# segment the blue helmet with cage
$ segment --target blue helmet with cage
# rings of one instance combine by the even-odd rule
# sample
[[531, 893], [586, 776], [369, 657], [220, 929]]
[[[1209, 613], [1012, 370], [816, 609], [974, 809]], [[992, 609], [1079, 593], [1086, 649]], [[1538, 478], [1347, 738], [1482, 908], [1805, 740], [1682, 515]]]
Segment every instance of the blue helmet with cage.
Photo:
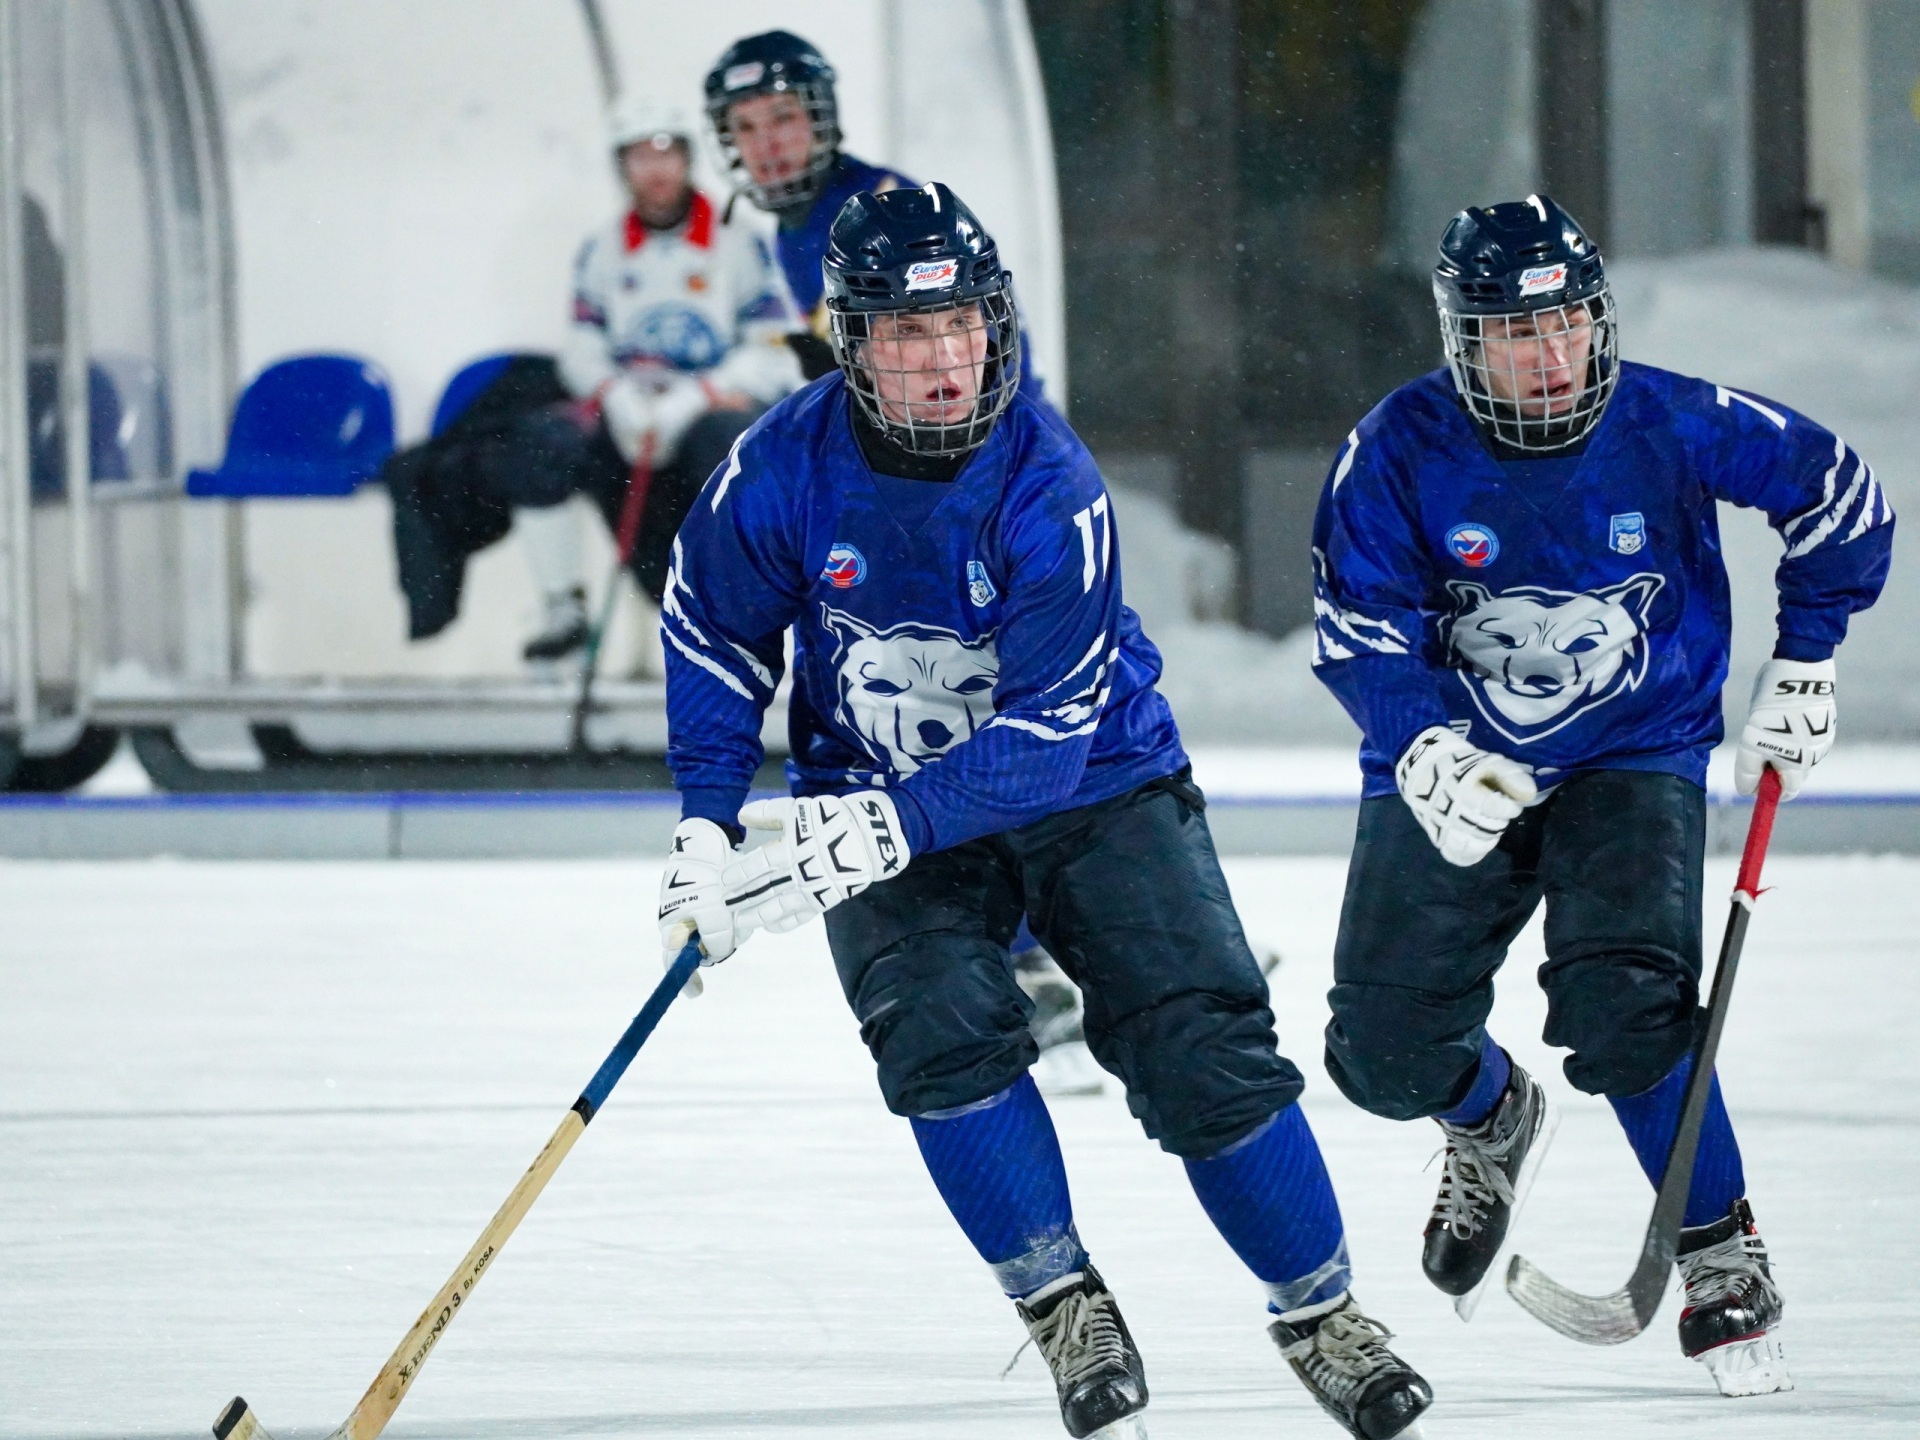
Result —
[[1020, 379], [1020, 333], [1010, 274], [1001, 263], [996, 242], [969, 208], [944, 185], [934, 182], [917, 187], [856, 194], [835, 217], [823, 262], [824, 294], [834, 354], [866, 419], [902, 449], [921, 455], [964, 455], [983, 443], [1012, 399]]
[[1599, 250], [1575, 219], [1548, 196], [1532, 195], [1524, 200], [1470, 208], [1456, 215], [1443, 234], [1433, 284], [1446, 357], [1463, 404], [1483, 433], [1511, 451], [1549, 454], [1581, 442], [1599, 422], [1619, 376], [1616, 312]]
[[[840, 143], [834, 70], [813, 44], [786, 30], [773, 30], [740, 39], [728, 47], [705, 78], [706, 111], [717, 142], [739, 187], [762, 209], [777, 211], [810, 204], [818, 195], [838, 156]], [[744, 101], [768, 95], [791, 95], [804, 108], [812, 136], [807, 161], [793, 174], [756, 180], [741, 154], [735, 130], [734, 107]]]

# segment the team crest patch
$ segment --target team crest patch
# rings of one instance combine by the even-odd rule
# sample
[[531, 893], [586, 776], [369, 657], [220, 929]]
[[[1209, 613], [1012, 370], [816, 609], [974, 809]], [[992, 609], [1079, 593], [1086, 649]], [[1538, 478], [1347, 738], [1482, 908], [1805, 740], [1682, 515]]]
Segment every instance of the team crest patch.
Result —
[[848, 590], [866, 579], [867, 563], [864, 557], [854, 546], [844, 543], [835, 543], [831, 548], [821, 577], [829, 582], [835, 589]]
[[966, 573], [968, 584], [967, 590], [970, 602], [977, 608], [985, 608], [996, 598], [997, 592], [987, 574], [984, 564], [976, 560], [967, 561]]
[[916, 262], [908, 266], [905, 277], [905, 288], [908, 292], [935, 289], [951, 289], [956, 282], [959, 263], [957, 259], [950, 258], [945, 260]]
[[1624, 556], [1636, 555], [1642, 551], [1646, 542], [1646, 528], [1643, 516], [1639, 511], [1612, 515], [1610, 522], [1609, 547], [1615, 552]]
[[821, 624], [838, 642], [833, 660], [839, 699], [834, 718], [876, 762], [900, 776], [910, 775], [972, 737], [995, 718], [994, 693], [1000, 669], [992, 633], [970, 640], [944, 627], [908, 622], [882, 628], [822, 603]]
[[1482, 718], [1506, 739], [1523, 746], [1550, 735], [1596, 708], [1638, 689], [1648, 671], [1651, 651], [1650, 625], [1653, 602], [1666, 583], [1660, 574], [1648, 572], [1591, 592], [1568, 592], [1522, 585], [1496, 593], [1477, 581], [1455, 580], [1446, 583], [1456, 609], [1443, 629], [1446, 644], [1464, 664], [1454, 672], [1469, 691]]
[[1500, 544], [1496, 534], [1488, 527], [1471, 521], [1454, 526], [1446, 535], [1446, 544], [1449, 550], [1462, 564], [1475, 569], [1484, 568], [1492, 563], [1499, 554]]

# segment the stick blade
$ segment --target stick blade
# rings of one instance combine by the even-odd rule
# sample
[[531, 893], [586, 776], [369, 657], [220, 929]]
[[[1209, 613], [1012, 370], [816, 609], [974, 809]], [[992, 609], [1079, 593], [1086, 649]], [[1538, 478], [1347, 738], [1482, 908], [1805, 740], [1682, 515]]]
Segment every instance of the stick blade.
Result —
[[215, 1440], [272, 1440], [243, 1397], [236, 1396], [216, 1419], [212, 1427]]
[[1592, 1345], [1621, 1344], [1640, 1335], [1657, 1310], [1665, 1288], [1665, 1271], [1657, 1273], [1650, 1287], [1638, 1270], [1626, 1288], [1596, 1298], [1566, 1288], [1517, 1253], [1510, 1264], [1505, 1285], [1516, 1302], [1546, 1325], [1576, 1341]]

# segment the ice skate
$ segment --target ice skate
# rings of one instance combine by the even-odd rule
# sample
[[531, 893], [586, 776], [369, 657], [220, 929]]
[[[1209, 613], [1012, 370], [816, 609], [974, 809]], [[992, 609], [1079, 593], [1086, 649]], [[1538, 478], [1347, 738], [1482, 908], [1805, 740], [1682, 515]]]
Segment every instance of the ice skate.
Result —
[[1084, 1007], [1080, 993], [1045, 950], [1035, 946], [1016, 957], [1016, 979], [1036, 1007], [1029, 1026], [1041, 1053], [1031, 1072], [1043, 1096], [1095, 1095], [1103, 1092], [1105, 1076], [1085, 1042], [1083, 1025]]
[[1464, 1321], [1471, 1319], [1527, 1196], [1559, 1120], [1538, 1082], [1514, 1064], [1508, 1084], [1492, 1114], [1477, 1126], [1463, 1127], [1438, 1121], [1447, 1139], [1441, 1185], [1424, 1237], [1422, 1264], [1428, 1280], [1455, 1299], [1456, 1311]]
[[1064, 1426], [1074, 1440], [1146, 1440], [1143, 1413], [1149, 1399], [1142, 1363], [1113, 1296], [1090, 1265], [1054, 1282], [1015, 1305], [1054, 1377]]
[[1741, 1198], [1724, 1218], [1709, 1225], [1682, 1229], [1676, 1261], [1685, 1286], [1686, 1303], [1678, 1325], [1683, 1353], [1707, 1366], [1722, 1394], [1733, 1398], [1793, 1390], [1778, 1333], [1785, 1302], [1773, 1280], [1765, 1244], [1758, 1235], [1748, 1203]]
[[523, 646], [523, 658], [530, 663], [552, 662], [585, 647], [589, 633], [584, 589], [577, 587], [550, 595], [545, 601], [545, 616], [542, 630]]
[[1419, 1440], [1418, 1418], [1432, 1403], [1432, 1388], [1386, 1346], [1392, 1332], [1362, 1313], [1349, 1293], [1328, 1312], [1294, 1322], [1276, 1319], [1268, 1330], [1283, 1355], [1320, 1406], [1357, 1440]]

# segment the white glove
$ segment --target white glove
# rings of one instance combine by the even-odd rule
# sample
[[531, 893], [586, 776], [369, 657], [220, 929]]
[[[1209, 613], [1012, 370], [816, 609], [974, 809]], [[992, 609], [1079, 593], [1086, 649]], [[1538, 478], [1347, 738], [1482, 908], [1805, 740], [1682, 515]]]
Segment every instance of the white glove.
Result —
[[880, 790], [864, 790], [841, 796], [822, 796], [752, 802], [741, 811], [740, 820], [747, 828], [780, 831], [780, 838], [741, 855], [726, 868], [726, 892], [736, 923], [778, 932], [794, 929], [877, 882], [900, 874], [911, 858], [892, 799]]
[[1760, 668], [1754, 685], [1749, 716], [1739, 738], [1735, 766], [1736, 789], [1742, 795], [1755, 794], [1764, 768], [1770, 764], [1779, 774], [1782, 800], [1794, 798], [1814, 765], [1830, 751], [1835, 738], [1836, 664], [1831, 658], [1814, 663], [1772, 658]]
[[652, 440], [651, 462], [658, 467], [670, 464], [687, 429], [709, 408], [707, 393], [696, 376], [643, 367], [626, 370], [607, 385], [601, 396], [601, 412], [617, 449], [630, 464], [640, 456], [649, 436]]
[[1538, 793], [1529, 768], [1504, 756], [1479, 749], [1445, 726], [1432, 726], [1415, 737], [1395, 767], [1398, 790], [1445, 860], [1462, 867], [1478, 863], [1494, 848], [1506, 827]]
[[[702, 818], [687, 818], [677, 825], [661, 882], [658, 919], [663, 968], [670, 970], [692, 931], [697, 929], [703, 954], [702, 967], [713, 965], [728, 957], [753, 928], [740, 926], [726, 902], [723, 876], [728, 862], [738, 856], [725, 831], [715, 822]], [[689, 980], [683, 994], [698, 995], [704, 988], [697, 971]]]

